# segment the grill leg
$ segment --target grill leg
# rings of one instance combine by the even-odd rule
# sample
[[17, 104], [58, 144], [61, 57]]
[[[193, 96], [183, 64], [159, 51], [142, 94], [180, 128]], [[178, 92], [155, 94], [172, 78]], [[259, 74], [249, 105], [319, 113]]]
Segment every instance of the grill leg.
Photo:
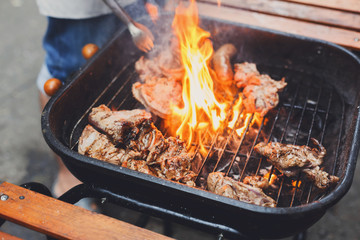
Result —
[[306, 234], [307, 236], [306, 231], [303, 232], [299, 233], [293, 237], [293, 240], [306, 240]]
[[150, 217], [149, 215], [145, 214], [141, 214], [141, 215], [136, 222], [135, 225], [142, 228], [145, 228], [149, 221]]
[[165, 219], [164, 220], [164, 235], [169, 236], [167, 237], [172, 237], [173, 233], [172, 224], [171, 222]]

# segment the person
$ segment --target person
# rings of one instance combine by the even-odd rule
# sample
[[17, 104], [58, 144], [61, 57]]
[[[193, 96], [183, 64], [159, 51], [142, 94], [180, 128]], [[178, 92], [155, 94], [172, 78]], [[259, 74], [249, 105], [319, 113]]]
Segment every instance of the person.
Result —
[[[43, 38], [43, 47], [45, 51], [45, 59], [37, 78], [36, 82], [39, 90], [39, 96], [41, 109], [43, 109], [49, 98], [44, 91], [44, 85], [47, 80], [51, 78], [56, 78], [60, 80], [65, 84], [67, 79], [86, 62], [81, 53], [82, 47], [89, 43], [95, 44], [99, 47], [103, 46], [119, 28], [124, 26], [122, 22], [114, 15], [109, 7], [101, 0], [36, 0], [40, 14], [45, 15], [48, 21], [46, 32]], [[131, 17], [135, 18], [146, 14], [146, 10], [150, 15], [152, 20], [156, 22], [158, 11], [158, 6], [154, 0], [118, 0], [119, 3]], [[57, 197], [61, 195], [74, 186], [82, 183], [71, 174], [58, 156], [56, 156], [59, 168], [57, 176], [52, 189], [53, 195]]]

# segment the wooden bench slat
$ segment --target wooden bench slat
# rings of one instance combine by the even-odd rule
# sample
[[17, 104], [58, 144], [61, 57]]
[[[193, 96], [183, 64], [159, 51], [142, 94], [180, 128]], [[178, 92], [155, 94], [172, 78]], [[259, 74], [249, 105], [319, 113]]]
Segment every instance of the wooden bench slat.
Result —
[[0, 231], [0, 240], [22, 240], [22, 238], [19, 238], [17, 237], [4, 232]]
[[273, 16], [255, 12], [250, 12], [245, 10], [230, 8], [225, 6], [219, 7], [211, 4], [203, 3], [198, 3], [199, 13], [201, 15], [219, 19], [261, 27], [289, 33], [296, 34], [328, 41], [347, 47], [360, 50], [360, 33], [355, 31], [332, 27], [311, 23], [280, 17]]
[[298, 3], [311, 5], [316, 6], [324, 7], [342, 10], [353, 12], [359, 12], [360, 14], [360, 1], [358, 0], [282, 0], [285, 1], [294, 2]]
[[[0, 201], [0, 217], [18, 224], [59, 239], [75, 239], [79, 240], [84, 239], [88, 240], [95, 239], [122, 239], [126, 240], [133, 239], [156, 239], [163, 240], [172, 239], [163, 235], [108, 217], [104, 215], [92, 212], [87, 210], [58, 200], [20, 187], [6, 182], [0, 184], [0, 195], [5, 194], [10, 197], [4, 201]], [[20, 196], [24, 197], [22, 200]]]
[[[360, 30], [360, 14], [345, 12], [343, 11], [330, 9], [313, 6], [303, 5], [296, 3], [273, 0], [222, 0], [220, 5], [231, 7], [263, 13], [306, 21], [313, 22], [345, 28], [351, 29]], [[198, 2], [206, 2], [214, 4], [217, 4], [217, 0], [201, 0]]]

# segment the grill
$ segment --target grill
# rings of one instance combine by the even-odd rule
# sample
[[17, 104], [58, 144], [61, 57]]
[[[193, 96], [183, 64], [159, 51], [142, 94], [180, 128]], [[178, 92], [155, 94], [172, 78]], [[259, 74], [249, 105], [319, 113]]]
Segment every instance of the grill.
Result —
[[[120, 31], [89, 61], [87, 65], [73, 76], [65, 87], [58, 92], [48, 103], [42, 115], [42, 128], [45, 139], [49, 145], [62, 159], [71, 172], [83, 182], [96, 188], [100, 194], [105, 194], [114, 201], [158, 216], [167, 218], [227, 236], [242, 236], [276, 238], [289, 236], [304, 230], [321, 218], [327, 209], [340, 200], [350, 187], [352, 180], [359, 148], [359, 102], [360, 62], [351, 52], [329, 43], [237, 24], [204, 18], [202, 22], [203, 28], [211, 32], [215, 50], [223, 43], [233, 43], [238, 49], [236, 62], [248, 61], [256, 63], [260, 72], [265, 73], [276, 79], [285, 78], [288, 85], [280, 95], [280, 102], [278, 107], [268, 113], [261, 123], [251, 126], [245, 125], [245, 134], [238, 138], [234, 133], [227, 134], [219, 132], [207, 147], [209, 151], [206, 157], [201, 157], [199, 153], [195, 154], [192, 168], [199, 174], [196, 181], [199, 188], [192, 188], [120, 167], [77, 154], [77, 141], [87, 122], [87, 117], [92, 108], [104, 103], [114, 109], [125, 109], [144, 108], [132, 97], [131, 86], [138, 79], [134, 69], [134, 63], [142, 54], [132, 45], [131, 38], [125, 30]], [[221, 171], [237, 180], [241, 180], [248, 175], [258, 175], [262, 169], [268, 169], [271, 175], [279, 175], [276, 169], [254, 153], [253, 148], [260, 141], [273, 141], [301, 145], [309, 145], [312, 137], [317, 139], [328, 151], [322, 166], [325, 171], [337, 176], [341, 179], [336, 188], [321, 193], [300, 174], [293, 182], [287, 178], [279, 178], [279, 188], [271, 192], [270, 196], [277, 201], [278, 208], [267, 208], [249, 204], [213, 194], [204, 190], [207, 175], [214, 171]], [[155, 123], [166, 135], [166, 129], [162, 129], [161, 119], [156, 119]], [[163, 22], [171, 22], [170, 16], [163, 16]], [[164, 30], [152, 28], [154, 33]]]

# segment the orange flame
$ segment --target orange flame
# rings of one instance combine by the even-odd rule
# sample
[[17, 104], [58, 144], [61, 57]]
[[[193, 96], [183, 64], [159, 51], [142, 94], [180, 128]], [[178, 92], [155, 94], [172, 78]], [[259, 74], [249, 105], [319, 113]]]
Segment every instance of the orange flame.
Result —
[[[273, 173], [272, 172], [271, 178], [270, 177], [270, 171], [268, 172], [264, 175], [264, 178], [268, 180], [270, 185], [275, 183], [276, 179], [277, 181], [277, 176]], [[269, 179], [269, 178], [271, 179], [270, 180]]]
[[300, 181], [296, 181], [292, 180], [292, 183], [291, 183], [294, 188], [297, 188], [295, 187], [299, 188], [301, 185], [301, 181], [299, 180]]
[[[179, 42], [181, 60], [185, 70], [185, 74], [182, 82], [183, 88], [182, 92], [183, 106], [181, 107], [174, 106], [172, 109], [172, 118], [166, 123], [169, 129], [187, 143], [188, 150], [193, 144], [200, 146], [201, 154], [206, 154], [206, 150], [204, 146], [205, 142], [212, 139], [215, 135], [216, 131], [220, 131], [224, 128], [234, 128], [239, 117], [244, 118], [244, 127], [237, 129], [236, 133], [240, 136], [244, 134], [247, 124], [256, 122], [259, 117], [254, 116], [252, 122], [250, 123], [251, 114], [240, 115], [243, 109], [241, 97], [232, 105], [233, 97], [225, 99], [225, 97], [215, 96], [214, 90], [213, 71], [209, 66], [214, 51], [210, 38], [210, 33], [199, 27], [199, 22], [198, 11], [195, 0], [191, 0], [188, 7], [184, 6], [182, 1], [176, 9], [172, 26]], [[232, 111], [232, 118], [226, 123], [228, 110]]]

